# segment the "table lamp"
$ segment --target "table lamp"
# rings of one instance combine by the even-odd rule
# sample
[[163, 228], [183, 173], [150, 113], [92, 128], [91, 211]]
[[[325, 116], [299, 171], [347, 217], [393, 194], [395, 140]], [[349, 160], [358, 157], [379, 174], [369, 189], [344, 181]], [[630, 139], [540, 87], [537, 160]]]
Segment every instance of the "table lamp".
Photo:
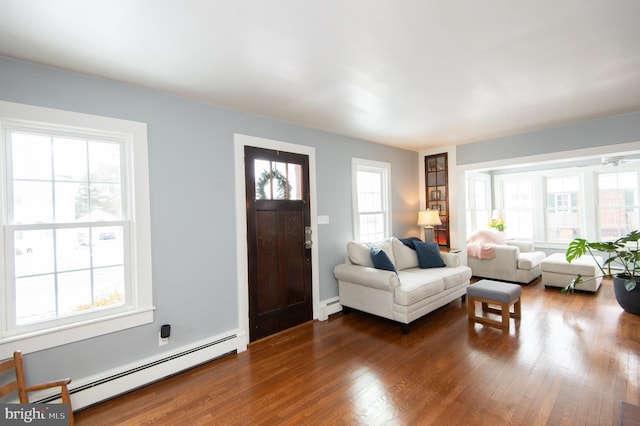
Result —
[[419, 211], [418, 220], [418, 226], [424, 226], [425, 242], [434, 242], [434, 225], [441, 225], [442, 223], [440, 219], [439, 212], [435, 210], [430, 210], [428, 209], [424, 211]]

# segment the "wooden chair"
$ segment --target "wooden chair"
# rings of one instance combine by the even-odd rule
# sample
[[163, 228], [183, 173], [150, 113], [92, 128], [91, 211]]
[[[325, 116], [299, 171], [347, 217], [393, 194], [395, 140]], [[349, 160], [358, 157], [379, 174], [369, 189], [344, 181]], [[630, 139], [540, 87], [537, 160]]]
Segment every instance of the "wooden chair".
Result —
[[61, 387], [61, 398], [63, 403], [68, 405], [69, 411], [69, 425], [74, 425], [74, 420], [71, 405], [70, 396], [67, 385], [71, 382], [70, 378], [43, 383], [30, 386], [26, 385], [24, 370], [23, 360], [21, 351], [15, 351], [12, 359], [5, 360], [0, 362], [0, 375], [10, 370], [15, 370], [15, 374], [16, 380], [4, 384], [0, 386], [0, 398], [12, 392], [18, 392], [20, 403], [24, 404], [29, 403], [29, 397], [27, 393], [56, 387]]

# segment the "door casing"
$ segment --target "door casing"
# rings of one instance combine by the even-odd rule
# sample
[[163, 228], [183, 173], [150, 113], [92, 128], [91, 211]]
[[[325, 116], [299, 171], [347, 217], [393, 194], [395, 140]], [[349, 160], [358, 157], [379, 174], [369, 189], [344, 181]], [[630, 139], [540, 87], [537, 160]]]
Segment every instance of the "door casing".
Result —
[[240, 134], [234, 134], [235, 196], [236, 238], [236, 258], [239, 338], [242, 333], [247, 343], [249, 339], [249, 303], [246, 218], [245, 201], [245, 190], [244, 147], [249, 146], [284, 151], [306, 155], [309, 157], [310, 214], [313, 243], [311, 250], [312, 268], [312, 279], [311, 277], [313, 319], [318, 319], [320, 310], [319, 301], [318, 252], [317, 214], [316, 191], [316, 175], [315, 148], [306, 146]]

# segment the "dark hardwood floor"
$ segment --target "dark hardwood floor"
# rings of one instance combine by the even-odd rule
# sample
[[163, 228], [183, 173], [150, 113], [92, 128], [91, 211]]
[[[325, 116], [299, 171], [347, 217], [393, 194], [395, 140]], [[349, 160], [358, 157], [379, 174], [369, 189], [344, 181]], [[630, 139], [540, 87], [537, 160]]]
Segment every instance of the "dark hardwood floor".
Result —
[[621, 402], [640, 404], [640, 317], [623, 312], [615, 301], [611, 282], [605, 280], [598, 294], [561, 295], [558, 290], [546, 289], [537, 281], [523, 289], [522, 317], [508, 334], [499, 329], [468, 323], [466, 307], [459, 299], [413, 323], [410, 334], [404, 336], [396, 324], [357, 312], [334, 315], [326, 322], [311, 322], [252, 344], [246, 352], [225, 357], [77, 413], [76, 425], [222, 425], [274, 425], [278, 424], [347, 425], [617, 425]]

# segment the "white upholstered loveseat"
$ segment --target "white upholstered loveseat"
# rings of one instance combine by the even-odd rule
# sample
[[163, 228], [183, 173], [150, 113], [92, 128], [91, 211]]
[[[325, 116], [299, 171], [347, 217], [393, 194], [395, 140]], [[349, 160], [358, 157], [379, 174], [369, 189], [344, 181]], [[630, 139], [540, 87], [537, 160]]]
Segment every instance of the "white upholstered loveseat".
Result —
[[[471, 269], [461, 264], [458, 254], [439, 253], [445, 267], [421, 268], [417, 252], [395, 237], [383, 241], [371, 244], [352, 242], [347, 243], [347, 256], [344, 263], [334, 267], [334, 274], [338, 281], [340, 302], [344, 309], [351, 308], [396, 321], [401, 323], [403, 332], [408, 333], [410, 323], [432, 311], [449, 303], [459, 297], [464, 301], [466, 294], [466, 287], [470, 284]], [[376, 269], [371, 258], [370, 246], [382, 249], [394, 265], [396, 272], [388, 270]]]

